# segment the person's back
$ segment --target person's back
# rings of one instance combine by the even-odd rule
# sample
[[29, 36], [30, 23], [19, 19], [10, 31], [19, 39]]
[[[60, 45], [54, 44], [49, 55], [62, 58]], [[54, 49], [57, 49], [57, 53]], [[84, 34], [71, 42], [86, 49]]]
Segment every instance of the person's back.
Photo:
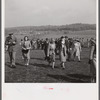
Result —
[[50, 41], [45, 41], [44, 46], [45, 51], [48, 47], [49, 43], [49, 42]]
[[73, 44], [73, 41], [71, 39], [69, 42], [69, 48], [72, 48]]

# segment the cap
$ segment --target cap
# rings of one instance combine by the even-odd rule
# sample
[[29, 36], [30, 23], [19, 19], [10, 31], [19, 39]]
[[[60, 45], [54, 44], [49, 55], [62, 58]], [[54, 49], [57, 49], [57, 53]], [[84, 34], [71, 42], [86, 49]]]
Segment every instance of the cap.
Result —
[[13, 35], [13, 33], [9, 33], [9, 35]]

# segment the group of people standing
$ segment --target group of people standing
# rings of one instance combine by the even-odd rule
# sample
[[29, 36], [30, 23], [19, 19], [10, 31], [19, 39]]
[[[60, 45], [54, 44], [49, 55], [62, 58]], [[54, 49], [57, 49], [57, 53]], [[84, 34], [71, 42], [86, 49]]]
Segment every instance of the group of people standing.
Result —
[[[55, 67], [56, 59], [55, 59], [57, 54], [58, 55], [59, 55], [60, 60], [61, 64], [61, 66], [64, 70], [65, 68], [65, 62], [68, 61], [74, 61], [77, 56], [78, 62], [82, 61], [81, 60], [81, 51], [82, 51], [81, 47], [81, 43], [79, 39], [78, 38], [73, 40], [72, 38], [68, 38], [67, 36], [63, 36], [58, 39], [57, 40], [52, 38], [50, 39], [46, 38], [46, 39], [43, 43], [42, 49], [44, 50], [45, 56], [45, 60], [47, 60], [49, 65], [52, 66], [53, 70]], [[6, 39], [5, 43], [8, 48], [7, 51], [8, 49], [10, 60], [10, 66], [12, 67], [16, 67], [15, 61], [16, 55], [16, 46], [18, 43], [17, 39], [14, 35], [13, 33], [10, 33], [8, 37]], [[28, 66], [29, 65], [30, 57], [30, 51], [32, 47], [32, 43], [29, 39], [28, 36], [25, 36], [23, 40], [22, 38], [20, 44], [22, 52], [22, 58], [24, 61], [25, 66]], [[94, 39], [92, 39], [90, 40], [92, 45], [91, 46], [90, 54], [89, 63], [92, 67], [91, 66], [90, 70], [92, 74], [92, 79], [90, 80], [94, 81], [95, 76], [94, 69], [97, 69], [93, 66], [96, 66], [96, 59], [94, 55], [96, 55], [96, 43]]]
[[79, 39], [74, 40], [70, 39], [69, 40], [67, 36], [64, 37], [63, 35], [61, 38], [60, 37], [58, 41], [57, 41], [54, 39], [49, 39], [51, 40], [47, 39], [46, 40], [44, 44], [45, 58], [49, 63], [52, 63], [52, 67], [54, 70], [55, 62], [55, 56], [58, 55], [59, 55], [60, 61], [61, 61], [61, 65], [64, 70], [65, 67], [65, 63], [68, 59], [68, 61], [72, 61], [73, 60], [74, 61], [77, 56], [79, 62], [80, 62], [80, 58], [81, 48], [81, 44], [79, 40]]

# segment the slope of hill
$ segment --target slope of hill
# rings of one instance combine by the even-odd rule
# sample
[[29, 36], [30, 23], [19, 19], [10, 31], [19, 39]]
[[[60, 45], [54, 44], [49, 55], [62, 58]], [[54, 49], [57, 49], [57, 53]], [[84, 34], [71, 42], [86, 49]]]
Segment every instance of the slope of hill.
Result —
[[77, 31], [90, 30], [96, 30], [96, 24], [84, 24], [78, 23], [76, 24], [71, 24], [67, 25], [55, 26], [50, 25], [44, 26], [27, 26], [19, 27], [5, 28], [5, 34], [10, 33], [8, 32], [13, 32], [18, 33], [23, 32], [28, 33], [26, 32], [31, 33], [35, 31], [64, 31], [62, 30], [69, 31]]

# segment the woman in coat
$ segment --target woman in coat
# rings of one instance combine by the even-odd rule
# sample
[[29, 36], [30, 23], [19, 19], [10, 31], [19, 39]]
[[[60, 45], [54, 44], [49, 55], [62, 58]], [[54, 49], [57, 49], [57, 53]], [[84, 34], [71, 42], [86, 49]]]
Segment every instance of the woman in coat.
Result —
[[22, 44], [22, 52], [24, 60], [24, 63], [27, 67], [29, 65], [30, 55], [31, 43], [28, 38], [28, 36], [26, 36], [25, 35], [24, 40]]
[[64, 69], [65, 68], [65, 64], [67, 56], [66, 51], [65, 38], [63, 37], [61, 37], [60, 45], [59, 49], [59, 53], [61, 64], [61, 65], [63, 68]]
[[48, 56], [47, 58], [48, 47], [49, 43], [49, 39], [47, 37], [44, 43], [44, 50], [45, 56], [45, 60], [47, 60]]
[[50, 43], [48, 45], [48, 50], [47, 55], [49, 59], [48, 58], [49, 66], [51, 62], [52, 63], [52, 67], [54, 70], [55, 62], [55, 50], [56, 46], [55, 41], [54, 39], [51, 39]]
[[79, 62], [80, 62], [81, 49], [81, 44], [79, 40], [80, 39], [76, 39], [74, 43], [74, 50], [73, 48], [74, 53], [73, 55], [74, 57], [74, 61], [76, 56], [77, 57]]

